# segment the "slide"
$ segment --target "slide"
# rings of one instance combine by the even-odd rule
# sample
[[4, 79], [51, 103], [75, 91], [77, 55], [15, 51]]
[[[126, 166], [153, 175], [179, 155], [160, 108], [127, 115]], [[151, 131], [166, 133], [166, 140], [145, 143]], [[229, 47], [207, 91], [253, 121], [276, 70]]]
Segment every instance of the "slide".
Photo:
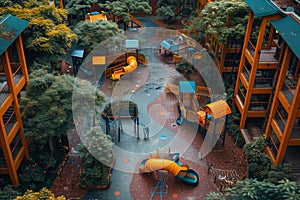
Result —
[[192, 185], [197, 185], [199, 181], [199, 178], [197, 173], [186, 165], [181, 164], [178, 160], [176, 161], [171, 160], [167, 159], [156, 159], [150, 158], [152, 159], [146, 159], [142, 161], [139, 168], [142, 173], [149, 173], [158, 170], [165, 170], [169, 172], [178, 179], [187, 184]]
[[143, 23], [132, 15], [133, 14], [129, 14], [129, 15], [131, 22], [135, 23], [139, 28], [142, 27], [143, 27]]
[[121, 75], [123, 75], [129, 73], [133, 71], [137, 68], [137, 62], [136, 57], [132, 56], [130, 56], [127, 58], [127, 62], [128, 66], [123, 67], [119, 70], [114, 71], [114, 73], [113, 73], [111, 78], [113, 79], [111, 80], [120, 80]]

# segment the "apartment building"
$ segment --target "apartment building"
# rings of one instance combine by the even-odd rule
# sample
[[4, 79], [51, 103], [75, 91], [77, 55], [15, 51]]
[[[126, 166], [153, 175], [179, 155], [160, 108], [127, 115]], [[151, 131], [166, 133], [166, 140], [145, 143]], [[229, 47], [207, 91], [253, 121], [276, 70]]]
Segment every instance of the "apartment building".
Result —
[[279, 7], [269, 0], [244, 0], [251, 9], [244, 41], [234, 94], [235, 104], [241, 114], [240, 125], [241, 131], [246, 141], [250, 141], [247, 129], [257, 125], [262, 129], [261, 133], [265, 133], [269, 143], [267, 148], [267, 152], [272, 160], [273, 164], [280, 164], [284, 158], [285, 153], [288, 146], [300, 146], [300, 127], [299, 123], [300, 112], [299, 108], [300, 96], [299, 92], [300, 88], [299, 73], [300, 43], [300, 22], [298, 16], [283, 11]]
[[29, 22], [15, 17], [9, 14], [0, 19], [0, 128], [0, 174], [8, 174], [15, 188], [19, 183], [17, 171], [25, 156], [28, 156], [28, 150], [21, 118], [21, 112], [19, 106], [20, 94], [27, 84], [28, 80], [28, 75], [25, 57], [24, 54], [21, 34], [29, 24]]

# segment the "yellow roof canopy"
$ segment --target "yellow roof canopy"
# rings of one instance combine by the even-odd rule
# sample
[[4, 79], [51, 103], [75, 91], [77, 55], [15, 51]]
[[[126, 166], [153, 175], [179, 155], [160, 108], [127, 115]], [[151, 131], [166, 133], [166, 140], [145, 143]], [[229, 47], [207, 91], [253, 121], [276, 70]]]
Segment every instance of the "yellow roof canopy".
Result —
[[218, 101], [213, 102], [209, 104], [205, 105], [205, 108], [204, 106], [205, 112], [206, 112], [212, 116], [212, 117], [216, 119], [229, 114], [231, 113], [231, 110], [229, 106], [226, 101], [222, 100], [218, 100]]

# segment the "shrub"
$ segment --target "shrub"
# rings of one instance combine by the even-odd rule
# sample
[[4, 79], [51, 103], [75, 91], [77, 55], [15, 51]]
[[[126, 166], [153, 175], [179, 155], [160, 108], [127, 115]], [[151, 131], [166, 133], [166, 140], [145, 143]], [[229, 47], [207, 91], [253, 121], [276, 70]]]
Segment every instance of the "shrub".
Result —
[[14, 200], [29, 200], [27, 199], [34, 200], [38, 200], [42, 199], [49, 200], [47, 199], [56, 200], [65, 200], [67, 199], [63, 196], [55, 197], [54, 193], [47, 189], [47, 188], [43, 188], [38, 192], [34, 192], [31, 190], [27, 190], [23, 196], [19, 196]]
[[80, 184], [90, 187], [95, 186], [105, 186], [109, 185], [110, 168], [112, 167], [115, 158], [113, 152], [113, 144], [109, 135], [103, 134], [101, 129], [94, 127], [85, 135], [82, 139], [83, 144], [80, 145], [79, 152], [83, 162], [81, 171], [79, 175], [80, 180]]

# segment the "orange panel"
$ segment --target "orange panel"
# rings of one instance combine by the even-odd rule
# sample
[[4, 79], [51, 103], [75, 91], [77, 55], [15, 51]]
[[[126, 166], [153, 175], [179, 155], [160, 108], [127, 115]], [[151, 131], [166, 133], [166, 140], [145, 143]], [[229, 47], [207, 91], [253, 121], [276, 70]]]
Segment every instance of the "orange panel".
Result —
[[205, 105], [204, 110], [208, 113], [214, 118], [216, 119], [229, 114], [231, 113], [231, 110], [229, 106], [226, 101], [222, 100], [219, 100], [212, 103]]

